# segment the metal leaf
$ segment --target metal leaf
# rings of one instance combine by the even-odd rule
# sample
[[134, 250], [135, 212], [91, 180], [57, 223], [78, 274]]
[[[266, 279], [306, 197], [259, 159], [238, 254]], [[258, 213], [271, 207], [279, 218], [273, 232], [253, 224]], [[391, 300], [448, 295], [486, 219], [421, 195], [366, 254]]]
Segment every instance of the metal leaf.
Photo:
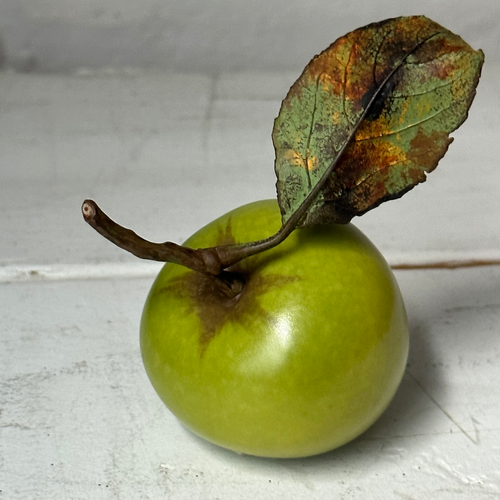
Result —
[[434, 169], [452, 141], [449, 134], [464, 122], [474, 96], [484, 58], [482, 51], [475, 51], [458, 36], [423, 16], [391, 19], [356, 30], [339, 39], [312, 60], [286, 96], [274, 125], [273, 138], [275, 149], [278, 199], [284, 224], [308, 197], [315, 196], [298, 225], [303, 226], [332, 222], [347, 223], [353, 216], [362, 214], [384, 201], [399, 197], [426, 178], [426, 173]]

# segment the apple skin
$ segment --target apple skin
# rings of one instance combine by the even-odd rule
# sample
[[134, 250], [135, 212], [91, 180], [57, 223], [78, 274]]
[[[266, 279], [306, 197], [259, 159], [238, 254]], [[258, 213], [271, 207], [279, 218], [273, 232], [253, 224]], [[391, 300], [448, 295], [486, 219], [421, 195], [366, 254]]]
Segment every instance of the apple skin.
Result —
[[[406, 313], [399, 289], [389, 266], [373, 244], [352, 224], [323, 226], [296, 230], [278, 247], [245, 260], [236, 266], [245, 278], [244, 290], [232, 300], [221, 294], [213, 279], [175, 264], [165, 264], [158, 276], [147, 298], [141, 322], [141, 350], [146, 371], [157, 393], [174, 415], [187, 427], [206, 440], [240, 453], [283, 458], [311, 456], [334, 449], [357, 437], [375, 421], [389, 404], [403, 376], [408, 353], [409, 337]], [[264, 200], [241, 207], [206, 225], [186, 242], [186, 246], [196, 248], [262, 239], [276, 232], [282, 223], [276, 200]]]

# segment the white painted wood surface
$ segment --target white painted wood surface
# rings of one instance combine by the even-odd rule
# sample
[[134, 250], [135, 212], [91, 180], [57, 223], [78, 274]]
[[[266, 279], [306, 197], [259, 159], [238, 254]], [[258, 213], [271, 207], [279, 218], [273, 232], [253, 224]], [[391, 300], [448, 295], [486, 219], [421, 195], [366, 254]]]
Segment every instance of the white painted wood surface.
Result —
[[[500, 495], [500, 268], [495, 266], [449, 271], [400, 271], [396, 274], [405, 298], [412, 327], [411, 355], [404, 381], [390, 408], [365, 435], [337, 451], [312, 459], [284, 461], [239, 456], [202, 442], [181, 427], [155, 395], [142, 368], [138, 342], [138, 326], [142, 305], [158, 264], [139, 262], [107, 243], [83, 223], [79, 209], [84, 197], [94, 197], [111, 216], [150, 239], [183, 241], [204, 223], [244, 202], [274, 196], [273, 152], [269, 133], [281, 99], [297, 75], [278, 73], [227, 73], [215, 78], [193, 74], [150, 74], [22, 75], [5, 73], [0, 76], [0, 499], [16, 500], [39, 499], [270, 499], [490, 499]], [[416, 263], [462, 259], [500, 258], [500, 174], [498, 170], [500, 123], [500, 69], [487, 64], [469, 120], [455, 133], [456, 141], [429, 180], [398, 201], [388, 203], [356, 221], [392, 263]]]

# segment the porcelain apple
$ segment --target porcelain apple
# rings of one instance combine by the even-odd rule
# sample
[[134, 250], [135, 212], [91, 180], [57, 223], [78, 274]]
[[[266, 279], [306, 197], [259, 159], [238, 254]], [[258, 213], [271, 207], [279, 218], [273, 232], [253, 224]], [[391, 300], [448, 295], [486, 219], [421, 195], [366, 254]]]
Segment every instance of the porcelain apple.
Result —
[[[320, 226], [296, 230], [279, 246], [244, 260], [229, 269], [242, 283], [242, 291], [233, 297], [227, 295], [215, 278], [175, 264], [166, 263], [151, 289], [144, 308], [141, 325], [141, 350], [147, 373], [157, 393], [174, 415], [187, 427], [207, 440], [237, 452], [268, 457], [302, 457], [322, 453], [341, 446], [361, 434], [380, 416], [391, 400], [403, 376], [408, 352], [409, 335], [404, 305], [395, 279], [387, 263], [371, 242], [353, 224]], [[277, 201], [270, 200], [253, 203], [232, 211], [204, 227], [186, 242], [186, 246], [195, 248], [262, 239], [279, 229], [281, 222]]]

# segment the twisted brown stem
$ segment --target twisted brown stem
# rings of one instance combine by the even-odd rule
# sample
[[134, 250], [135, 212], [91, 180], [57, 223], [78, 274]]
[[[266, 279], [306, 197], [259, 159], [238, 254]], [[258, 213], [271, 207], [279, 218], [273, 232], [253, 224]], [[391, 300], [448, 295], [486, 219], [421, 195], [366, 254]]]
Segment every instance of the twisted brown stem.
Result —
[[219, 275], [223, 268], [216, 248], [193, 249], [181, 246], [171, 242], [154, 243], [144, 239], [131, 230], [119, 225], [106, 215], [93, 200], [84, 200], [82, 207], [82, 213], [85, 221], [104, 237], [119, 247], [142, 259], [176, 263], [205, 274]]

